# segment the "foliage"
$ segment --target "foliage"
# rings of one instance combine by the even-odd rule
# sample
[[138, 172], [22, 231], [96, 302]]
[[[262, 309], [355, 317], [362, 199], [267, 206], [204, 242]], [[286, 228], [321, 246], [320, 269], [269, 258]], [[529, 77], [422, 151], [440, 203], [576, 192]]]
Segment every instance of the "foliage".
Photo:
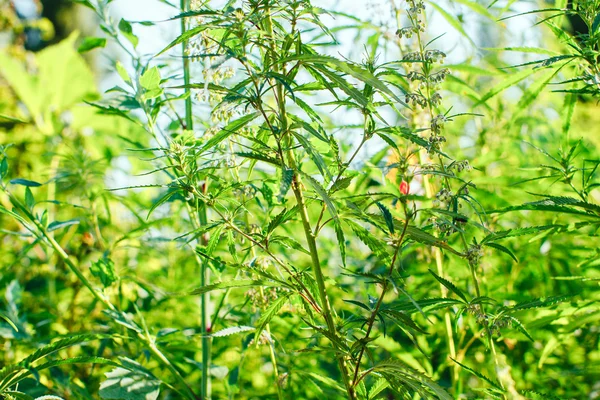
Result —
[[[96, 13], [104, 37], [70, 38], [23, 61], [9, 51], [0, 51], [0, 72], [19, 101], [0, 105], [2, 260], [0, 267], [5, 300], [0, 320], [4, 365], [0, 373], [0, 395], [7, 399], [62, 398], [150, 399], [165, 398], [411, 398], [578, 398], [593, 392], [599, 366], [598, 331], [598, 158], [590, 122], [599, 90], [597, 3], [590, 1], [561, 2], [549, 10], [512, 11], [513, 3], [391, 1], [385, 4], [393, 19], [379, 22], [333, 9], [328, 11], [307, 0], [184, 1], [172, 8], [182, 31], [156, 56], [139, 55], [139, 26], [152, 27], [162, 23], [113, 20], [110, 0], [77, 0]], [[506, 29], [498, 29], [495, 46], [481, 49], [483, 57], [455, 61], [477, 47], [464, 16], [474, 16], [492, 27], [540, 15], [534, 27], [552, 46], [506, 46]], [[81, 53], [106, 51], [108, 42], [119, 47], [126, 58], [111, 64], [121, 83], [100, 95]], [[430, 36], [438, 19], [454, 32], [465, 53], [455, 57], [451, 39]], [[574, 14], [581, 17], [589, 31], [568, 35], [563, 29]], [[343, 52], [348, 33], [354, 33], [363, 53]]]

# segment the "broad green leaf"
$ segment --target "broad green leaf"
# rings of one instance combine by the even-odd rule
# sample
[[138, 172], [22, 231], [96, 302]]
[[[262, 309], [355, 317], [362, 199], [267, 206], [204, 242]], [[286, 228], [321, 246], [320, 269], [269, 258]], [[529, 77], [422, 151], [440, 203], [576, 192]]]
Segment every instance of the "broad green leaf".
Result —
[[134, 48], [138, 46], [137, 45], [139, 41], [138, 37], [133, 33], [133, 29], [131, 24], [127, 21], [123, 19], [121, 19], [118, 25], [118, 27], [120, 31], [127, 40], [132, 44]]
[[143, 88], [149, 91], [151, 90], [158, 89], [161, 81], [161, 77], [159, 69], [156, 67], [152, 67], [144, 72], [140, 78], [140, 83]]
[[92, 37], [86, 37], [81, 43], [76, 50], [80, 53], [84, 53], [92, 50], [96, 48], [104, 48], [106, 44], [106, 39], [104, 38]]

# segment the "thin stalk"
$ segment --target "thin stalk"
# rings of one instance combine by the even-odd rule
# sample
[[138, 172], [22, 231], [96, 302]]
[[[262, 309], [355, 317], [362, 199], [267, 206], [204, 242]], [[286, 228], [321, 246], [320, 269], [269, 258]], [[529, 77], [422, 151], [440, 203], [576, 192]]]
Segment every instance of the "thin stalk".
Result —
[[[190, 88], [190, 76], [189, 59], [187, 55], [188, 40], [182, 42], [183, 69], [184, 77], [184, 92], [186, 96], [185, 101], [185, 129], [189, 130], [193, 130], [193, 123], [192, 100]], [[181, 11], [184, 12], [189, 11], [189, 0], [181, 0], [180, 3]], [[187, 30], [187, 22], [186, 18], [181, 18], [181, 31], [183, 35]]]
[[[451, 317], [449, 311], [444, 311], [444, 319], [449, 352], [451, 358], [456, 359], [456, 348]], [[425, 83], [426, 96], [428, 104], [427, 109], [431, 121], [434, 117], [431, 101], [431, 89], [429, 81], [429, 76], [431, 72], [430, 66], [424, 62], [421, 67], [422, 72], [425, 77], [424, 81]], [[437, 274], [443, 278], [445, 274], [444, 271], [443, 254], [440, 248], [435, 247], [433, 250], [436, 263]], [[425, 48], [423, 44], [420, 32], [417, 29], [416, 36], [418, 49], [422, 59], [424, 59]], [[431, 198], [433, 194], [432, 187], [427, 175], [424, 175], [424, 185], [427, 197]], [[458, 386], [459, 378], [459, 366], [454, 363], [452, 376], [453, 382]], [[440, 284], [440, 290], [443, 297], [447, 297], [448, 290], [444, 285]], [[419, 150], [419, 161], [422, 165], [425, 157], [424, 149]], [[399, 15], [399, 10], [395, 9], [398, 22], [400, 28]], [[444, 166], [443, 162], [440, 158], [440, 165]], [[414, 23], [411, 17], [411, 23]]]
[[375, 307], [372, 311], [367, 323], [367, 330], [363, 339], [365, 342], [359, 353], [356, 363], [355, 369], [352, 381], [352, 387], [356, 387], [359, 382], [359, 375], [361, 362], [367, 347], [367, 341], [371, 334], [376, 319], [382, 304], [389, 285], [389, 280], [392, 276], [394, 267], [401, 249], [407, 230], [410, 220], [409, 216], [407, 214], [405, 205], [405, 222], [402, 233], [397, 242], [393, 257], [389, 267], [387, 279], [383, 282], [381, 295], [379, 297]]
[[[211, 339], [208, 334], [210, 329], [209, 312], [210, 298], [208, 293], [202, 293], [201, 298], [200, 310], [202, 341], [202, 371], [201, 394], [202, 398], [207, 400], [211, 398], [211, 392], [210, 377], [208, 373], [211, 359]], [[184, 80], [185, 106], [185, 130], [193, 130], [193, 117], [192, 100], [190, 88], [190, 70], [189, 59], [187, 55], [188, 40], [182, 41], [182, 56]], [[210, 272], [205, 259], [200, 265], [200, 283], [201, 287], [210, 284]], [[207, 211], [205, 205], [200, 205], [196, 210], [198, 217], [200, 226], [207, 224]], [[189, 0], [180, 0], [181, 12], [189, 11], [190, 7]], [[181, 18], [181, 30], [183, 35], [187, 30], [187, 22], [186, 18]], [[206, 245], [208, 241], [207, 235], [202, 235], [200, 241], [202, 245]], [[207, 186], [206, 181], [202, 189], [206, 194]], [[191, 220], [194, 219], [190, 213]]]
[[[300, 211], [304, 232], [308, 245], [312, 263], [312, 267], [317, 283], [319, 295], [322, 305], [322, 313], [326, 322], [329, 332], [333, 337], [337, 337], [338, 334], [325, 285], [325, 278], [321, 268], [315, 237], [310, 224], [307, 209], [298, 175], [295, 173], [292, 183], [292, 188]], [[355, 391], [349, 379], [349, 373], [347, 365], [343, 355], [339, 354], [337, 346], [334, 342], [333, 345], [336, 349], [337, 359], [340, 370], [349, 398], [353, 400], [357, 398]], [[289, 157], [293, 157], [292, 153]]]

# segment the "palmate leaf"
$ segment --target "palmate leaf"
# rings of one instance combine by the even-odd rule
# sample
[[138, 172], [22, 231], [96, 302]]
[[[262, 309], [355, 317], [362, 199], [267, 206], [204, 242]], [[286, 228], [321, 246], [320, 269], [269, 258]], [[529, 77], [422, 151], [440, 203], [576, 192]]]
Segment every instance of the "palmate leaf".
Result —
[[25, 370], [26, 371], [30, 369], [34, 363], [58, 351], [93, 340], [108, 338], [110, 338], [110, 335], [98, 334], [82, 334], [60, 339], [50, 344], [43, 346], [15, 365], [10, 365], [5, 367], [0, 370], [0, 392], [7, 389], [11, 384], [16, 375]]
[[160, 390], [161, 381], [155, 377], [147, 370], [134, 360], [123, 358], [122, 360], [123, 366], [119, 366], [105, 374], [107, 379], [100, 385], [99, 393], [101, 398], [106, 399], [133, 400], [157, 400]]
[[391, 91], [386, 84], [375, 76], [370, 72], [360, 66], [343, 61], [330, 56], [311, 54], [304, 54], [295, 56], [287, 57], [278, 61], [278, 63], [287, 63], [291, 61], [299, 61], [305, 63], [327, 65], [343, 73], [347, 74], [360, 81], [371, 86], [392, 97], [397, 102], [407, 107], [407, 105]]
[[95, 356], [81, 356], [77, 357], [73, 357], [64, 359], [54, 360], [26, 369], [21, 367], [21, 369], [18, 374], [13, 377], [6, 385], [8, 387], [14, 386], [19, 382], [31, 375], [35, 375], [44, 370], [59, 366], [81, 364], [95, 364], [116, 366], [120, 366], [120, 364], [109, 359]]
[[379, 363], [367, 371], [380, 373], [388, 381], [392, 387], [399, 387], [411, 393], [420, 393], [423, 398], [431, 398], [432, 393], [437, 398], [441, 400], [452, 400], [452, 398], [445, 389], [424, 374], [414, 369], [409, 367], [400, 360], [391, 359]]

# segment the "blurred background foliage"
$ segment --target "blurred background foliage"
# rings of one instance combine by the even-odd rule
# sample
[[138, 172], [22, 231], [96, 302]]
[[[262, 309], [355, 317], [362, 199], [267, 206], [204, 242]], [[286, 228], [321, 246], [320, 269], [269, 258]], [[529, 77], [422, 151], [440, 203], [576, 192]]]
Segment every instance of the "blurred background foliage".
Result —
[[[596, 223], [577, 225], [591, 219], [586, 215], [539, 210], [497, 212], [505, 208], [541, 200], [540, 195], [576, 197], [587, 183], [586, 202], [600, 204], [594, 160], [599, 160], [600, 116], [596, 97], [589, 93], [563, 93], [555, 83], [578, 76], [577, 62], [560, 71], [513, 66], [557, 54], [567, 54], [571, 49], [544, 24], [534, 25], [535, 19], [495, 21], [511, 13], [507, 3], [525, 3], [525, 10], [553, 6], [547, 2], [503, 2], [482, 11], [481, 2], [449, 1], [434, 7], [439, 31], [453, 31], [452, 39], [438, 39], [449, 56], [451, 74], [445, 86], [444, 101], [455, 106], [452, 113], [471, 112], [476, 114], [456, 117], [448, 126], [448, 153], [471, 160], [475, 197], [484, 213], [488, 228], [495, 232], [532, 227], [550, 227], [533, 233], [525, 230], [502, 242], [519, 261], [501, 252], [486, 250], [482, 263], [482, 283], [484, 292], [509, 306], [530, 299], [573, 295], [551, 307], [524, 309], [517, 316], [531, 336], [503, 329], [498, 339], [502, 364], [496, 368], [489, 360], [485, 342], [474, 337], [458, 360], [487, 376], [498, 377], [509, 391], [508, 398], [598, 398], [600, 394], [600, 309], [597, 304], [600, 254]], [[84, 8], [64, 0], [0, 1], [0, 142], [10, 160], [9, 176], [46, 183], [33, 191], [36, 201], [50, 201], [47, 210], [49, 220], [80, 221], [55, 237], [82, 264], [113, 268], [120, 307], [133, 315], [140, 313], [186, 370], [189, 383], [199, 380], [200, 371], [193, 359], [199, 348], [196, 298], [167, 298], [163, 293], [189, 290], [196, 265], [186, 249], [164, 238], [185, 230], [183, 220], [168, 218], [173, 211], [158, 209], [158, 217], [146, 220], [146, 212], [157, 199], [149, 190], [106, 191], [120, 186], [149, 184], [154, 181], [136, 175], [149, 166], [126, 148], [149, 147], [152, 140], [137, 122], [113, 115], [99, 114], [84, 103], [101, 98], [98, 88], [107, 77], [84, 48], [81, 27], [95, 20]], [[16, 362], [56, 336], [77, 332], [107, 332], [109, 319], [99, 311], [96, 302], [56, 255], [40, 246], [33, 237], [25, 237], [13, 219], [0, 214], [0, 289], [3, 312], [18, 329], [0, 321], [0, 366]], [[226, 398], [231, 381], [243, 389], [238, 398], [274, 398], [266, 349], [244, 346], [245, 354], [226, 341], [214, 340], [215, 365], [227, 368], [214, 370], [216, 398]], [[378, 337], [375, 343], [390, 355], [450, 386], [451, 363], [444, 359], [446, 352], [441, 314], [432, 313], [432, 325], [418, 315], [414, 318], [428, 329], [429, 335], [417, 337], [423, 354], [405, 337], [397, 333]], [[54, 393], [67, 399], [94, 398], [102, 376], [98, 366], [79, 365], [55, 369], [22, 383], [20, 389], [32, 395]], [[339, 31], [352, 31], [343, 45], [350, 46], [360, 34], [387, 60], [398, 56], [389, 36], [391, 21], [377, 20], [388, 3], [380, 4], [368, 13], [370, 19], [355, 21], [338, 16]], [[316, 375], [333, 366], [283, 353], [281, 361], [291, 372], [314, 369], [315, 374], [290, 381], [297, 398], [334, 398]], [[402, 271], [413, 297], [422, 299], [439, 292], [439, 284], [427, 271], [433, 259], [429, 251], [418, 251]], [[132, 357], [140, 361], [148, 356], [135, 343], [124, 340], [117, 345], [102, 341], [64, 351], [69, 357], [78, 354]], [[452, 281], [469, 291], [469, 271], [449, 256], [447, 270]], [[480, 398], [474, 389], [488, 386], [483, 378], [461, 371], [465, 398]], [[457, 338], [464, 346], [477, 329], [470, 318], [456, 320]], [[300, 321], [291, 308], [272, 324], [289, 332]], [[583, 28], [577, 19], [562, 18], [556, 25], [577, 37]], [[506, 27], [513, 22], [519, 26], [525, 42], [515, 45], [515, 33]], [[345, 286], [345, 296], [352, 298], [364, 289]], [[360, 162], [378, 164], [371, 150]], [[242, 319], [242, 311], [231, 307], [229, 318]], [[225, 376], [230, 370], [243, 376], [239, 382]], [[115, 266], [102, 264], [104, 255], [110, 253]], [[281, 341], [302, 341], [292, 333]], [[10, 208], [7, 198], [0, 196], [3, 207]], [[118, 53], [108, 53], [113, 65]], [[378, 170], [370, 178], [382, 180]], [[243, 359], [243, 372], [235, 366]], [[325, 264], [331, 252], [323, 251]], [[161, 369], [150, 361], [149, 368]], [[169, 337], [172, 328], [179, 332]]]

